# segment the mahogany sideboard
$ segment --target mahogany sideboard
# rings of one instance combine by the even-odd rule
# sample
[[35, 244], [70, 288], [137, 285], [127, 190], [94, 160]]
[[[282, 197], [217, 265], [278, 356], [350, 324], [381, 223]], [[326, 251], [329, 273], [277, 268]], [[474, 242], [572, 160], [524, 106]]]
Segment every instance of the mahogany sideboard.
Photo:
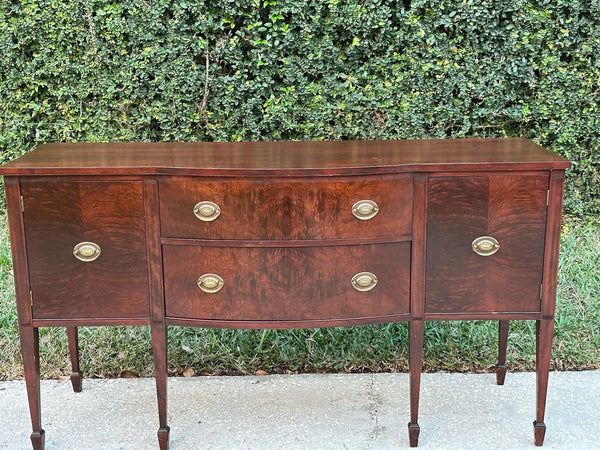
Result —
[[81, 390], [77, 336], [77, 326], [114, 325], [151, 325], [159, 415], [159, 448], [168, 449], [167, 400], [167, 329], [168, 325], [243, 328], [286, 328], [342, 326], [408, 321], [410, 357], [410, 446], [418, 445], [418, 409], [425, 320], [498, 320], [499, 328], [497, 384], [503, 384], [509, 320], [518, 319], [536, 320], [537, 410], [534, 425], [535, 445], [542, 445], [545, 432], [544, 416], [554, 320], [564, 176], [569, 161], [525, 139], [495, 139], [311, 142], [177, 143], [86, 143], [46, 144], [0, 168], [0, 175], [4, 175], [22, 352], [35, 450], [44, 448], [44, 431], [41, 424], [38, 327], [66, 326], [73, 369], [71, 379], [75, 391]]

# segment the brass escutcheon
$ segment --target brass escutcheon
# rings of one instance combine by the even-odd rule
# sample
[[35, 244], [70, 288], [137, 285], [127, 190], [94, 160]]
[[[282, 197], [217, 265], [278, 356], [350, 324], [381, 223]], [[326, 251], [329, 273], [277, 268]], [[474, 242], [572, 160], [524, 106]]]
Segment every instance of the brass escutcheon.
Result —
[[352, 212], [354, 216], [360, 220], [368, 220], [376, 216], [379, 210], [377, 203], [371, 200], [361, 200], [352, 205]]
[[95, 260], [99, 257], [101, 253], [101, 249], [99, 245], [93, 242], [80, 242], [74, 246], [73, 251], [74, 256], [78, 259], [84, 262], [90, 262]]
[[364, 292], [372, 290], [376, 285], [378, 281], [377, 277], [373, 273], [367, 272], [360, 272], [353, 276], [351, 281], [352, 285], [357, 291]]
[[213, 274], [203, 274], [198, 278], [197, 283], [198, 287], [204, 292], [209, 293], [215, 293], [222, 289], [224, 285], [224, 280], [220, 276]]
[[490, 256], [497, 252], [500, 247], [500, 245], [496, 239], [492, 237], [488, 236], [482, 236], [475, 239], [472, 243], [472, 248], [474, 252], [481, 256]]
[[196, 204], [193, 209], [194, 214], [199, 220], [207, 222], [214, 221], [220, 215], [221, 211], [220, 207], [215, 203], [208, 201], [201, 201]]

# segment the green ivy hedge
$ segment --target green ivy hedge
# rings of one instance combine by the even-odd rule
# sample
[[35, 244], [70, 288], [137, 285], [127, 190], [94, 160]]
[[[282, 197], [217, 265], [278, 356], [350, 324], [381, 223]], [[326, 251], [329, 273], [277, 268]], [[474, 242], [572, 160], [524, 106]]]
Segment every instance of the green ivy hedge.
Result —
[[436, 138], [483, 136], [525, 136], [571, 159], [575, 164], [568, 177], [566, 207], [572, 214], [600, 213], [600, 4], [598, 0], [571, 1], [373, 0], [121, 0], [3, 0], [0, 11], [0, 161], [9, 160], [43, 142], [52, 141], [361, 139]]

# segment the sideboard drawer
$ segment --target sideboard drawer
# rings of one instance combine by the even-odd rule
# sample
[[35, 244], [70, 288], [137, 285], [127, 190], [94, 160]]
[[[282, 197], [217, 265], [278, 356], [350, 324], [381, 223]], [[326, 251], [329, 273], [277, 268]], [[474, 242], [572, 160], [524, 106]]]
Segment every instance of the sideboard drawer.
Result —
[[[426, 313], [539, 312], [547, 209], [546, 202], [549, 179], [547, 175], [510, 175], [502, 176], [439, 177], [429, 179], [427, 210]], [[478, 254], [473, 247], [475, 239], [483, 237], [482, 251]], [[494, 238], [500, 247], [493, 249], [493, 240], [488, 238]], [[491, 254], [486, 256], [488, 247]]]
[[[149, 316], [148, 281], [143, 193], [142, 182], [38, 181], [22, 181], [21, 186], [24, 210], [24, 222], [33, 305], [33, 317], [38, 319], [79, 318], [141, 318]], [[74, 253], [77, 245], [82, 243], [76, 255]]]
[[[235, 248], [163, 245], [166, 315], [171, 317], [203, 319], [253, 321], [268, 320], [318, 320], [375, 317], [409, 313], [410, 243], [403, 243], [322, 247], [260, 248]], [[216, 275], [224, 281], [221, 289], [213, 293], [204, 292], [198, 285], [199, 278], [205, 274]], [[376, 276], [377, 282], [371, 290], [359, 291], [352, 284], [353, 276], [366, 271]], [[360, 281], [369, 288], [369, 274]]]
[[[405, 237], [411, 235], [412, 211], [412, 177], [404, 175], [394, 177], [362, 178], [358, 180], [317, 178], [313, 181], [266, 180], [260, 181], [237, 180], [225, 181], [202, 181], [191, 179], [160, 180], [159, 188], [162, 236], [166, 237], [218, 239], [250, 239], [273, 240], [298, 239], [303, 240], [372, 237]], [[215, 208], [220, 208], [217, 213], [203, 221], [194, 212], [195, 205], [208, 201], [208, 215]], [[358, 218], [352, 213], [354, 206], [364, 205], [366, 217]], [[369, 208], [374, 208], [371, 213], [373, 217], [369, 218]]]

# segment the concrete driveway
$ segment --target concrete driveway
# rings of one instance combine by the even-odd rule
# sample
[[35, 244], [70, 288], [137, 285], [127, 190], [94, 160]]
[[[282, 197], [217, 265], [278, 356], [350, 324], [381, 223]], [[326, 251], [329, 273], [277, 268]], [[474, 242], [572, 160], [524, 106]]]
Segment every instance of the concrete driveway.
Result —
[[[407, 374], [321, 374], [317, 375], [272, 375], [264, 376], [169, 378], [169, 424], [171, 428], [171, 449], [387, 449], [408, 448], [409, 383]], [[419, 447], [423, 449], [534, 449], [532, 422], [535, 417], [535, 373], [508, 373], [505, 386], [496, 386], [494, 374], [422, 374], [420, 421], [421, 429]], [[154, 379], [89, 380], [85, 379], [82, 393], [73, 394], [69, 381], [42, 381], [42, 409], [47, 449], [158, 449], [156, 434], [158, 423]], [[600, 449], [600, 371], [551, 373], [546, 418], [545, 449]], [[0, 382], [0, 449], [29, 449], [30, 427], [24, 381]]]

